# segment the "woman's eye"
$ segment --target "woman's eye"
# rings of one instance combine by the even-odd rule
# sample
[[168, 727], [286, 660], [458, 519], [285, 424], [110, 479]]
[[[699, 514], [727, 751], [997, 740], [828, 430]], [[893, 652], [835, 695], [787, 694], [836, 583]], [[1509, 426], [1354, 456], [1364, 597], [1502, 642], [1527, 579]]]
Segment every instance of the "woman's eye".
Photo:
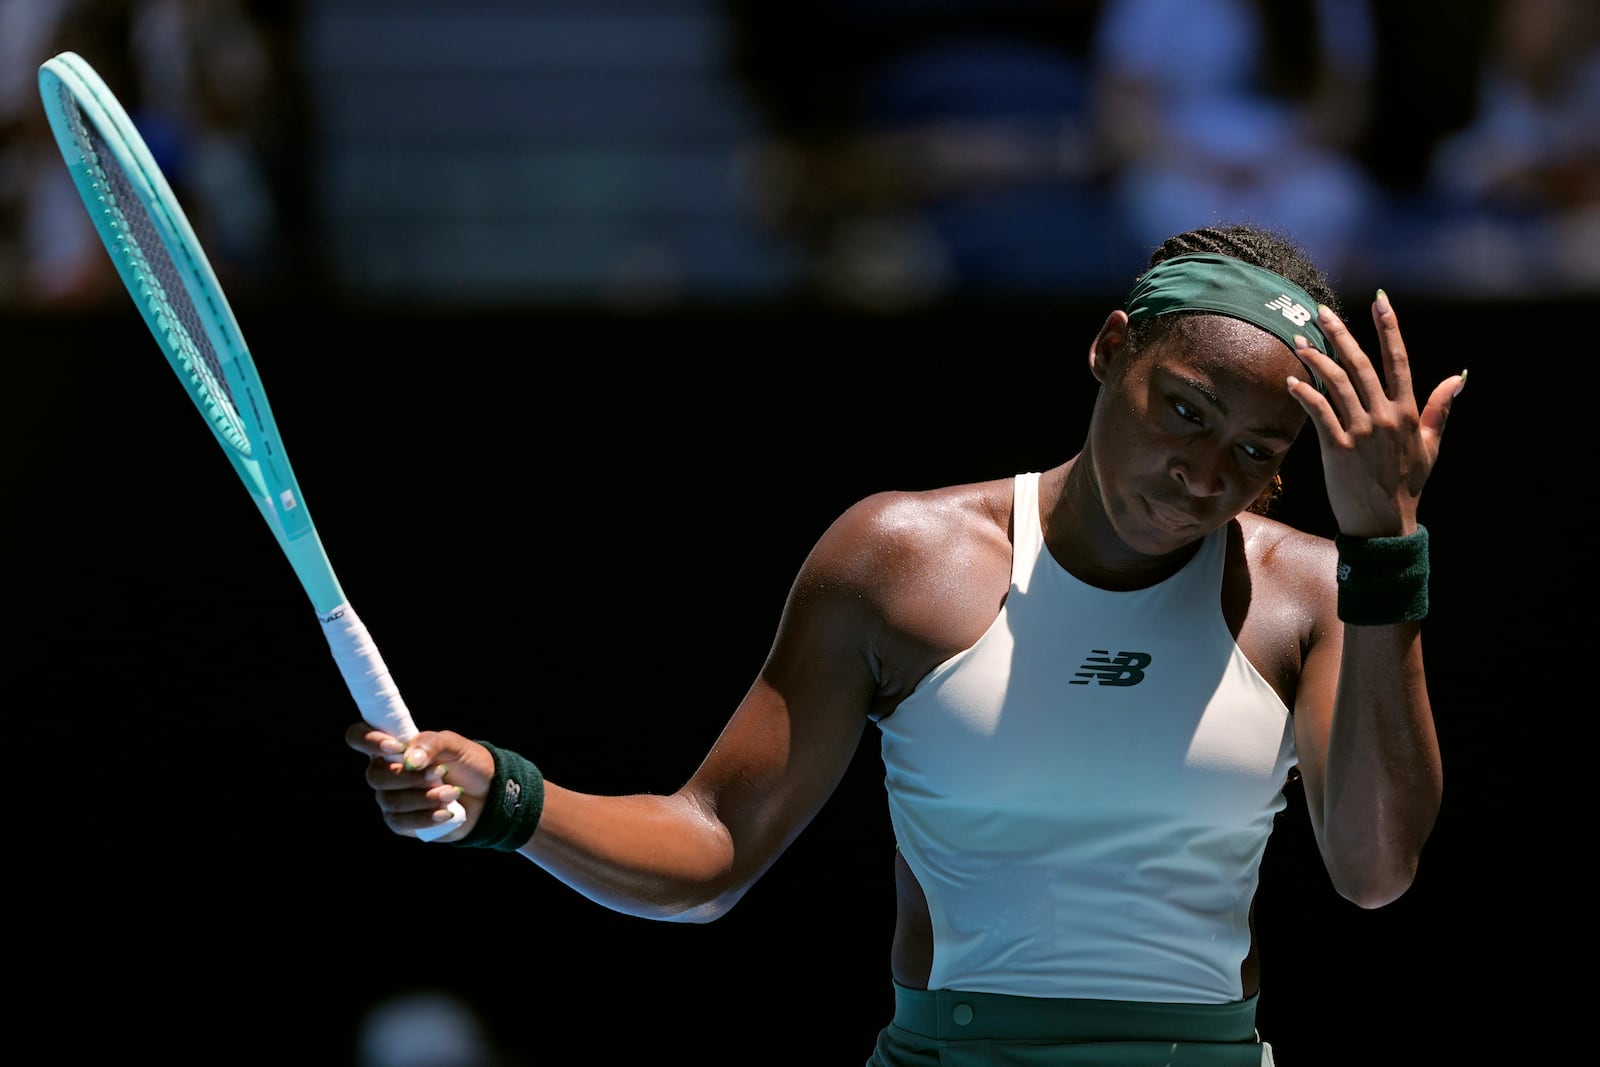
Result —
[[1252, 460], [1258, 462], [1265, 462], [1269, 461], [1273, 458], [1273, 454], [1269, 451], [1258, 446], [1246, 444], [1243, 444], [1238, 447]]
[[1198, 411], [1183, 401], [1174, 399], [1172, 403], [1175, 411], [1180, 417], [1192, 421], [1200, 421], [1200, 415]]

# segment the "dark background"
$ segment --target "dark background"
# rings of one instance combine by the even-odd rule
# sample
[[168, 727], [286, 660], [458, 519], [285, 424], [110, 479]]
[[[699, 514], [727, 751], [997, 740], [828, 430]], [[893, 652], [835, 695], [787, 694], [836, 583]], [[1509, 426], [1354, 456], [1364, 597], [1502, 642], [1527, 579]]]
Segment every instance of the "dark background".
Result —
[[[438, 1067], [360, 1054], [375, 1009], [413, 992], [444, 991], [477, 1016], [505, 1063], [861, 1063], [891, 1010], [892, 850], [874, 730], [833, 801], [728, 917], [701, 927], [610, 914], [516, 857], [421, 844], [386, 832], [342, 732], [355, 716], [308, 601], [97, 249], [58, 261], [84, 220], [41, 179], [64, 178], [27, 73], [60, 47], [80, 51], [146, 124], [229, 290], [330, 557], [421, 726], [455, 729], [521, 750], [561, 784], [599, 792], [672, 791], [692, 772], [760, 665], [794, 571], [827, 522], [863, 494], [1039, 471], [1077, 451], [1093, 397], [1086, 346], [1149, 252], [1118, 211], [1121, 159], [1097, 154], [1092, 3], [821, 3], [804, 9], [711, 0], [473, 0], [442, 9], [422, 0], [197, 5], [151, 38], [153, 2], [80, 0], [32, 37], [22, 0], [0, 45], [0, 539], [7, 563], [14, 1018], [46, 1062], [302, 1063]], [[1345, 146], [1379, 192], [1334, 274], [1361, 339], [1372, 289], [1388, 289], [1410, 345], [1418, 392], [1470, 368], [1421, 510], [1433, 540], [1428, 675], [1445, 762], [1445, 804], [1411, 893], [1369, 913], [1332, 894], [1295, 793], [1268, 850], [1257, 914], [1264, 964], [1259, 1024], [1282, 1066], [1513, 1063], [1585, 1041], [1583, 1016], [1561, 1013], [1567, 956], [1581, 961], [1582, 808], [1572, 802], [1592, 696], [1574, 610], [1589, 566], [1582, 433], [1600, 257], [1584, 235], [1600, 200], [1600, 150], [1514, 127], [1529, 157], [1505, 187], [1441, 188], [1435, 153], [1491, 108], [1510, 13], [1543, 24], [1580, 3], [1372, 4], [1377, 38], [1362, 131]], [[964, 164], [1001, 145], [1033, 161], [992, 180], [884, 165], [884, 152], [956, 120]], [[1332, 534], [1311, 439], [1290, 455], [1281, 518]], [[1256, 219], [1291, 230], [1323, 208], [1309, 194], [1284, 216], [1256, 203]], [[1303, 4], [1275, 4], [1277, 28], [1305, 46]], [[1595, 41], [1593, 12], [1564, 35], [1572, 59]], [[1041, 171], [1039, 130], [1077, 146]]]

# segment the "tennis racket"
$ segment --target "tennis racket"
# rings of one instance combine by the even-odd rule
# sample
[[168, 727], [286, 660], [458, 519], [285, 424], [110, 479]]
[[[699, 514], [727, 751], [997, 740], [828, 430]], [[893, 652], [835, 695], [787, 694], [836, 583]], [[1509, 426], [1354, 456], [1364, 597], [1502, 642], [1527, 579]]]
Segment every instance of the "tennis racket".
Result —
[[[252, 497], [313, 606], [336, 663], [364, 721], [406, 742], [418, 730], [369, 632], [348, 601], [327, 556], [283, 446], [268, 399], [231, 307], [184, 211], [136, 127], [106, 84], [81, 56], [67, 50], [42, 63], [38, 73], [39, 88], [49, 124], [97, 232], [147, 326]], [[462, 823], [466, 812], [457, 802], [450, 807], [455, 818], [416, 834], [427, 841], [442, 836]]]

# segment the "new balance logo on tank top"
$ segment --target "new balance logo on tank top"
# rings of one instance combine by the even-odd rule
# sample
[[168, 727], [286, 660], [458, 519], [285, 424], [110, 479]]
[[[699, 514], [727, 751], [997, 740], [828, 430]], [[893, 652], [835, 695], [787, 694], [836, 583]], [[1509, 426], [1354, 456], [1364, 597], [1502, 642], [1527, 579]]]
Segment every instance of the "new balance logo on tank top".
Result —
[[890, 812], [899, 847], [926, 894], [935, 934], [930, 987], [1034, 996], [1209, 1003], [1242, 999], [1241, 966], [1250, 944], [1248, 916], [1268, 835], [1285, 799], [1281, 790], [1295, 758], [1289, 710], [1236, 646], [1219, 606], [1228, 531], [1212, 533], [1184, 569], [1150, 589], [1114, 593], [1079, 582], [1044, 548], [1035, 473], [1016, 477], [1012, 586], [1001, 612], [977, 644], [940, 665], [879, 725]]

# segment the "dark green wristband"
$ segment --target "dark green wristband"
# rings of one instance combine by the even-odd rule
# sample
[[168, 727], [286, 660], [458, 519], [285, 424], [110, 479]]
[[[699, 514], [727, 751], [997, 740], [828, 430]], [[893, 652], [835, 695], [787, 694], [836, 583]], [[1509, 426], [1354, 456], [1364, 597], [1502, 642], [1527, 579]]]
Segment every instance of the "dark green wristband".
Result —
[[1405, 536], [1363, 538], [1337, 535], [1335, 541], [1339, 555], [1337, 582], [1339, 618], [1350, 625], [1389, 625], [1402, 622], [1422, 621], [1428, 614], [1429, 555], [1427, 530], [1419, 524], [1415, 533]]
[[544, 798], [544, 779], [538, 768], [518, 753], [478, 740], [493, 756], [495, 769], [482, 813], [472, 831], [453, 845], [515, 852], [531, 838], [541, 817]]

